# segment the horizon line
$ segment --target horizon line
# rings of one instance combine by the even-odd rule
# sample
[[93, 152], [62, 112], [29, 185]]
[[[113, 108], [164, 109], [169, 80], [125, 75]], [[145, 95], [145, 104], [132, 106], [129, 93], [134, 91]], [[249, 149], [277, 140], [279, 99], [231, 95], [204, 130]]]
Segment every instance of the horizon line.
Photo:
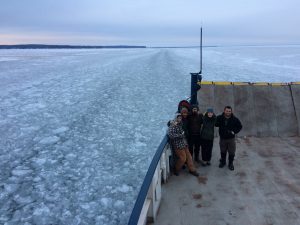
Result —
[[[200, 46], [201, 45], [196, 45], [168, 46], [158, 46], [136, 45], [128, 45], [124, 44], [110, 45], [83, 45], [61, 44], [36, 44], [33, 43], [29, 44], [0, 44], [0, 49], [13, 49], [11, 48], [19, 49], [26, 48], [30, 49], [30, 48], [34, 49], [51, 48], [78, 48], [76, 49], [85, 48], [137, 48], [199, 48]], [[213, 45], [203, 45], [202, 47], [208, 48], [209, 47], [253, 47], [258, 46], [256, 47], [263, 46], [295, 46], [300, 45], [300, 44], [294, 44], [296, 43], [292, 44], [235, 44]]]

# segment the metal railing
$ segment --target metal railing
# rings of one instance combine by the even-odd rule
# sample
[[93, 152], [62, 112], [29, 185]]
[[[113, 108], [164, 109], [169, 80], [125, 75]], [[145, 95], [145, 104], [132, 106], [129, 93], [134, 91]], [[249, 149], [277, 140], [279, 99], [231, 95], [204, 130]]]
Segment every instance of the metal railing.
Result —
[[161, 183], [162, 179], [165, 183], [170, 174], [169, 163], [169, 156], [171, 155], [171, 151], [170, 147], [168, 143], [168, 139], [167, 135], [165, 135], [158, 148], [152, 160], [144, 180], [139, 193], [130, 217], [129, 220], [128, 225], [146, 224], [147, 220], [155, 220], [159, 206], [161, 197]]

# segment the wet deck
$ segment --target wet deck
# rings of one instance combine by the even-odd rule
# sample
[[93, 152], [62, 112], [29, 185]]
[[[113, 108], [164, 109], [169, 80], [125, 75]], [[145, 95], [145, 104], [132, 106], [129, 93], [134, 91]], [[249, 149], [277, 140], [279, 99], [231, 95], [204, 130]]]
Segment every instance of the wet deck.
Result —
[[198, 179], [184, 171], [177, 177], [172, 175], [168, 183], [162, 186], [162, 200], [157, 219], [155, 225], [222, 225], [226, 224], [235, 225], [265, 225], [286, 224], [293, 225], [300, 224], [300, 137], [267, 137], [265, 138], [239, 138], [237, 141], [237, 150], [234, 171], [230, 171], [226, 166], [222, 169], [218, 168], [219, 152], [218, 139], [214, 142], [212, 165], [209, 167], [197, 167], [201, 177]]

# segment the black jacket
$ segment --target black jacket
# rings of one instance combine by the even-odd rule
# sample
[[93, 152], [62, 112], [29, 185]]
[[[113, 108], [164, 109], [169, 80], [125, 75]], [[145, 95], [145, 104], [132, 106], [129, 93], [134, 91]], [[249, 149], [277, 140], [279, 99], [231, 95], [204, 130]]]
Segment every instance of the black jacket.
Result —
[[215, 114], [211, 117], [212, 118], [208, 117], [207, 113], [206, 113], [203, 118], [203, 125], [201, 131], [201, 138], [205, 140], [213, 140], [214, 138], [214, 129], [216, 122], [216, 118]]
[[189, 114], [188, 123], [188, 129], [189, 135], [200, 135], [202, 123], [203, 123], [203, 118], [202, 114], [191, 114], [190, 116]]
[[239, 119], [232, 114], [230, 118], [226, 119], [223, 112], [221, 115], [217, 116], [216, 127], [219, 127], [219, 134], [222, 139], [230, 139], [235, 137], [235, 133], [236, 135], [242, 129], [242, 125]]

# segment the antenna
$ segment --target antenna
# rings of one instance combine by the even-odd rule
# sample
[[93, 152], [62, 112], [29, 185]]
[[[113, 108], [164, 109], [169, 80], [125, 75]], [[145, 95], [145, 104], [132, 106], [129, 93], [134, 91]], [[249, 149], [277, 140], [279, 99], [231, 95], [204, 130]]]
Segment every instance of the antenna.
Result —
[[198, 73], [190, 73], [191, 75], [191, 91], [190, 104], [198, 104], [197, 97], [197, 93], [199, 89], [200, 91], [201, 85], [202, 77], [201, 73], [202, 75], [202, 27], [201, 25], [200, 32], [200, 72]]
[[200, 53], [200, 70], [199, 74], [202, 74], [202, 27], [201, 25], [200, 32], [200, 51], [199, 49]]

